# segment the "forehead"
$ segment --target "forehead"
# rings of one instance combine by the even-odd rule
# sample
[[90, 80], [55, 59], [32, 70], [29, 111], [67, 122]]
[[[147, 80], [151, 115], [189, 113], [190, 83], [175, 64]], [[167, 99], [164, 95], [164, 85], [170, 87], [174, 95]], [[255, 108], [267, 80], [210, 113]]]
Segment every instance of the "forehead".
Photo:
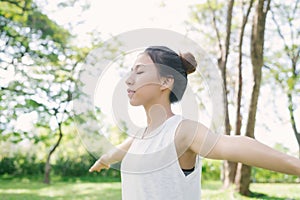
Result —
[[132, 68], [132, 70], [135, 70], [139, 68], [140, 67], [147, 66], [145, 65], [149, 66], [153, 66], [154, 68], [154, 64], [152, 60], [149, 55], [145, 53], [142, 53], [138, 55], [136, 59]]
[[144, 53], [142, 53], [138, 55], [136, 61], [137, 62], [144, 62], [146, 64], [153, 64], [153, 62], [151, 58], [148, 54]]

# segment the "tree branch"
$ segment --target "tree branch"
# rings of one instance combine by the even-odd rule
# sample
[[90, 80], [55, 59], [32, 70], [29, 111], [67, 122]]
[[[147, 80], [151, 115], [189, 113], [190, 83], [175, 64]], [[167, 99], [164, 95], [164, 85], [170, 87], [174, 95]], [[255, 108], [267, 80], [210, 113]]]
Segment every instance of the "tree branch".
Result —
[[3, 0], [3, 2], [8, 2], [6, 3], [12, 4], [21, 9], [24, 14], [24, 11], [27, 11], [31, 9], [26, 8], [28, 3], [28, 1], [25, 1], [23, 6], [19, 5], [24, 1], [19, 1], [7, 0]]
[[232, 16], [234, 1], [235, 0], [230, 0], [228, 3], [227, 17], [226, 24], [226, 30], [225, 47], [225, 56], [224, 61], [225, 65], [226, 65], [229, 52], [230, 41], [231, 33]]
[[294, 19], [298, 6], [298, 5], [300, 1], [300, 0], [296, 0], [295, 6], [292, 13]]
[[277, 31], [277, 32], [279, 35], [279, 36], [282, 40], [284, 44], [284, 47], [288, 50], [284, 52], [288, 53], [287, 54], [287, 56], [291, 58], [292, 56], [291, 54], [290, 56], [289, 47], [287, 44], [286, 40], [281, 31], [280, 26], [276, 19], [275, 20], [275, 15], [273, 10], [271, 8], [270, 10], [272, 14], [272, 19], [275, 24]]
[[294, 113], [293, 98], [291, 93], [288, 93], [287, 98], [288, 96], [288, 105], [289, 103], [288, 107], [290, 115], [290, 118], [293, 130], [297, 140], [298, 144], [300, 144], [300, 135], [297, 129]]
[[211, 6], [210, 0], [207, 0], [207, 2], [211, 12], [212, 12], [213, 18], [213, 26], [215, 30], [218, 42], [219, 49], [221, 53], [221, 57], [224, 57], [222, 56], [223, 54], [223, 47], [221, 41], [220, 33], [218, 28], [217, 25], [216, 20], [216, 16], [215, 11]]

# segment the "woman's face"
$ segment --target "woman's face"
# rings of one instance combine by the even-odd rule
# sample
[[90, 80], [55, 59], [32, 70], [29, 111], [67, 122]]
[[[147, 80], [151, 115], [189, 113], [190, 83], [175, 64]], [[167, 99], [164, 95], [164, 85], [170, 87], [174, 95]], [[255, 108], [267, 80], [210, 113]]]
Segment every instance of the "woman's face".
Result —
[[160, 96], [161, 92], [161, 87], [159, 75], [156, 67], [150, 57], [145, 53], [141, 53], [137, 58], [126, 81], [128, 87], [128, 91], [127, 89], [129, 99], [131, 105], [136, 106], [142, 105], [155, 104]]

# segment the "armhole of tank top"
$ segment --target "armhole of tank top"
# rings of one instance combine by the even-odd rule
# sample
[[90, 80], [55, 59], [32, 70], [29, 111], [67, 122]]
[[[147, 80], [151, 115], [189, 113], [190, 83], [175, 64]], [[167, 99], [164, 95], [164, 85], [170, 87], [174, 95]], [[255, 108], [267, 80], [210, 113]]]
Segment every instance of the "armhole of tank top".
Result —
[[[197, 173], [196, 171], [200, 170], [199, 167], [202, 167], [201, 164], [203, 157], [202, 157], [198, 154], [196, 154], [195, 161], [195, 163], [194, 170], [186, 176], [182, 169], [180, 165], [178, 156], [175, 141], [173, 146], [175, 153], [177, 157], [176, 163], [177, 167], [178, 170], [182, 177], [186, 180], [190, 179], [190, 177], [195, 176], [193, 175]], [[175, 130], [174, 137], [174, 142], [175, 140], [175, 138], [177, 130], [181, 122], [186, 119], [182, 116], [180, 116], [180, 121], [179, 121]]]
[[174, 141], [173, 144], [174, 153], [175, 153], [177, 159], [176, 159], [175, 163], [177, 170], [177, 171], [184, 180], [187, 180], [187, 177], [189, 177], [189, 175], [193, 174], [193, 173], [195, 170], [187, 175], [186, 175], [181, 167], [179, 162], [179, 158], [178, 155], [175, 141], [176, 133], [180, 124], [185, 118], [182, 116], [181, 115], [178, 123], [176, 123], [176, 127], [174, 131], [173, 140]]

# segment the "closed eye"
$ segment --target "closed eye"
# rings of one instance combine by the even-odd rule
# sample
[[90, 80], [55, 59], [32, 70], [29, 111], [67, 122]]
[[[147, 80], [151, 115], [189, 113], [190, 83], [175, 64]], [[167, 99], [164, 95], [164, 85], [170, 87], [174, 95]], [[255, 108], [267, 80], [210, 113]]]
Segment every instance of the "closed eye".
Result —
[[145, 72], [141, 71], [139, 72], [135, 73], [137, 74], [141, 74]]

